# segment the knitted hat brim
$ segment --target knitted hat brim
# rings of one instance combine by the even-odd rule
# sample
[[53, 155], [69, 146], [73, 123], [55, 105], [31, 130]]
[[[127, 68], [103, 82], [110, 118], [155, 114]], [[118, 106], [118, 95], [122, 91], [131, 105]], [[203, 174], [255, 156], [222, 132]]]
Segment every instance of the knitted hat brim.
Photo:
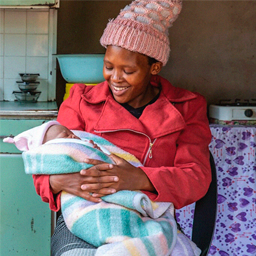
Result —
[[112, 45], [118, 46], [131, 51], [141, 53], [145, 55], [155, 59], [161, 62], [165, 66], [168, 60], [170, 52], [169, 39], [162, 33], [157, 33], [157, 31], [153, 34], [145, 30], [146, 25], [142, 27], [145, 29], [139, 29], [140, 24], [135, 21], [128, 20], [126, 23], [117, 21], [119, 20], [115, 20], [108, 23], [100, 40], [101, 45], [106, 48], [107, 46]]

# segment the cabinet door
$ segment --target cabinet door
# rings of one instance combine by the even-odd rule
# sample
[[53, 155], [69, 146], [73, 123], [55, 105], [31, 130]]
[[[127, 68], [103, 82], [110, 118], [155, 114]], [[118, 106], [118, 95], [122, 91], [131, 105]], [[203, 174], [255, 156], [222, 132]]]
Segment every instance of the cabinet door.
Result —
[[56, 3], [56, 0], [0, 0], [0, 5], [12, 6], [17, 5], [17, 6], [22, 5], [29, 5], [27, 6], [36, 5], [52, 5]]
[[23, 166], [23, 161], [20, 154], [0, 154], [0, 235], [0, 256], [13, 256], [17, 255], [22, 256], [50, 256], [51, 219], [51, 212], [47, 203], [42, 202], [40, 197], [36, 194], [31, 175], [26, 175]]

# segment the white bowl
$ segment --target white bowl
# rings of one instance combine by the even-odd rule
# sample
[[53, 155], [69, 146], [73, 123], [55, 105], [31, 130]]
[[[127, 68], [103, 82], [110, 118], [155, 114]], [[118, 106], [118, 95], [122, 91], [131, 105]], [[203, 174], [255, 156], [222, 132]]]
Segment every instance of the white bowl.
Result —
[[41, 82], [18, 82], [17, 80], [16, 84], [17, 83], [20, 90], [24, 92], [26, 92], [35, 91], [40, 83]]
[[13, 93], [17, 100], [23, 102], [37, 102], [38, 99], [41, 93], [41, 91], [27, 92], [17, 91], [13, 91]]
[[21, 77], [22, 81], [31, 82], [37, 81], [36, 80], [40, 74], [36, 73], [19, 73], [19, 74]]

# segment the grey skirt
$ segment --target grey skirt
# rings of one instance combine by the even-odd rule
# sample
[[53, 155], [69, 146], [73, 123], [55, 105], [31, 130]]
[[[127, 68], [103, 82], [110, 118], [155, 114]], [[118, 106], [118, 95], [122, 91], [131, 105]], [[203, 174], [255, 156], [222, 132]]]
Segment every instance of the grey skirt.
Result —
[[54, 233], [51, 239], [51, 255], [54, 256], [91, 256], [95, 255], [96, 251], [97, 248], [90, 244], [89, 244], [72, 234], [67, 228], [62, 215], [60, 215], [58, 219]]

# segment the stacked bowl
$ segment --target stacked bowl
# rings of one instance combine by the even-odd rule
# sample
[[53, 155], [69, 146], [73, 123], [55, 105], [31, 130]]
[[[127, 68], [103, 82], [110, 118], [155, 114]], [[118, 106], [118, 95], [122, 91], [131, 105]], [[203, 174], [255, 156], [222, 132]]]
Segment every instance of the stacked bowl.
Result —
[[21, 81], [17, 81], [16, 83], [17, 83], [20, 90], [21, 91], [13, 91], [14, 96], [15, 96], [18, 101], [35, 102], [37, 101], [41, 93], [41, 91], [38, 91], [36, 90], [38, 86], [41, 83], [38, 81], [36, 81], [39, 75], [41, 74], [33, 73], [19, 73], [20, 77], [21, 77]]

